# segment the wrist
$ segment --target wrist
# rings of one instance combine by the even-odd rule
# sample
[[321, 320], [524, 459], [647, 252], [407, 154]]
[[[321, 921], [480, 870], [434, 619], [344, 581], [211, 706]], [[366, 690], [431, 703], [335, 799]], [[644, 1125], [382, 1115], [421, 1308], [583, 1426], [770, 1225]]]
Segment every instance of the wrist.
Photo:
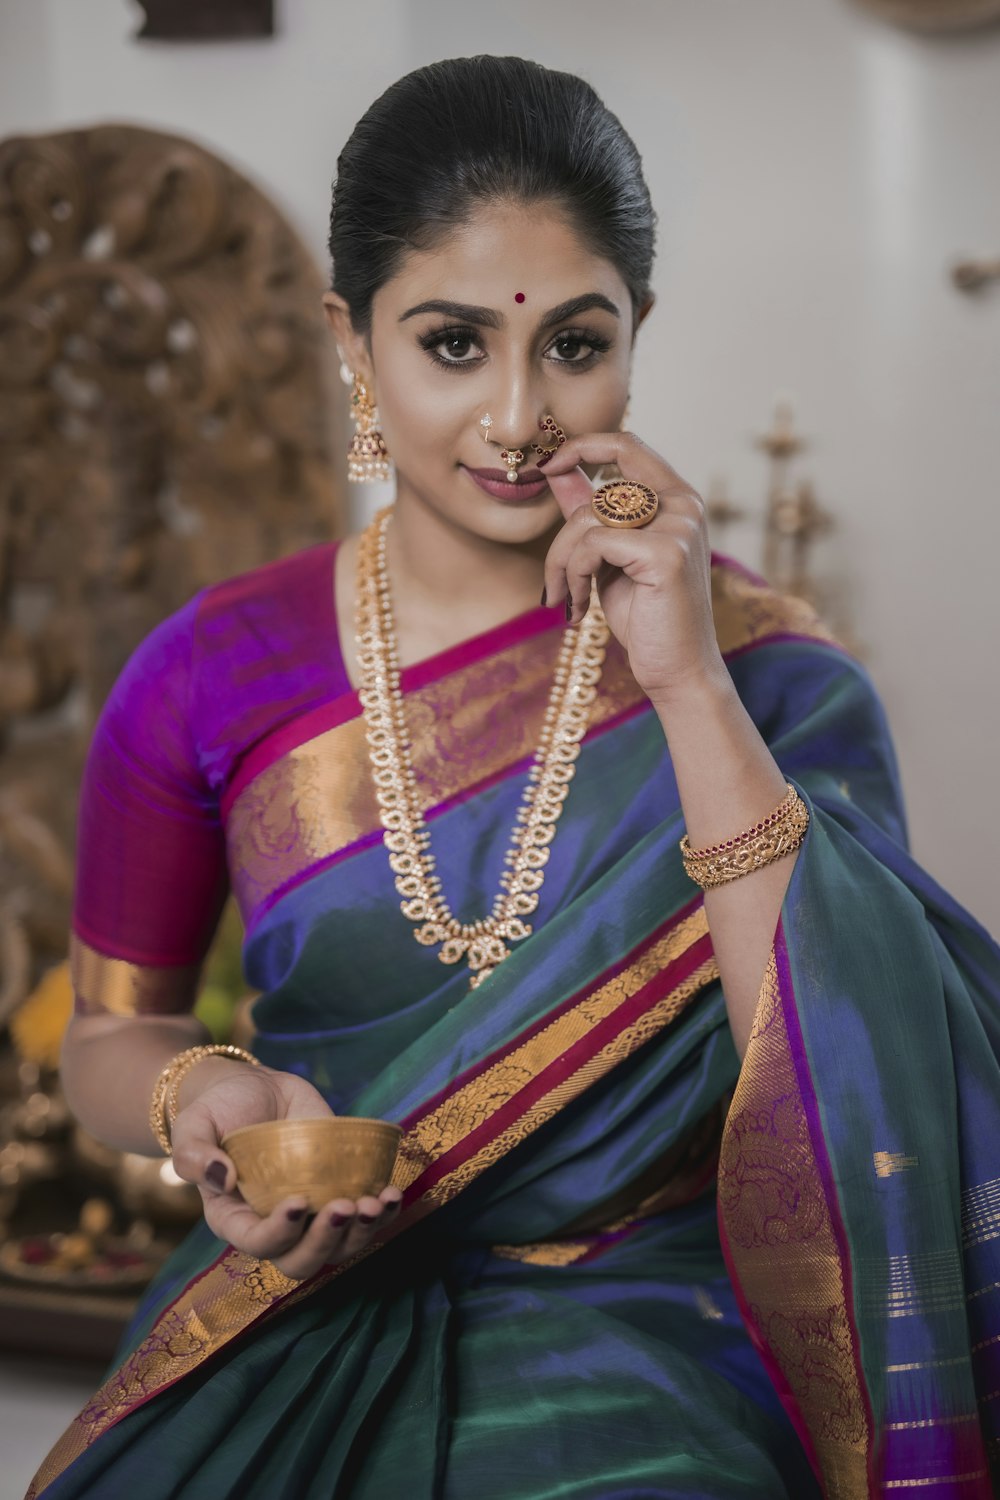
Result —
[[181, 1080], [176, 1093], [176, 1114], [180, 1112], [217, 1083], [233, 1078], [238, 1072], [260, 1074], [265, 1071], [261, 1065], [254, 1065], [242, 1059], [214, 1054], [199, 1059], [189, 1067]]
[[188, 1048], [178, 1053], [166, 1063], [156, 1080], [151, 1096], [148, 1116], [150, 1131], [165, 1155], [171, 1155], [171, 1130], [179, 1112], [218, 1080], [218, 1076], [205, 1076], [186, 1089], [188, 1074], [209, 1061], [225, 1063], [227, 1067], [240, 1066], [257, 1072], [261, 1065], [250, 1053], [232, 1044], [209, 1043]]
[[666, 728], [668, 719], [674, 721], [689, 717], [700, 718], [708, 714], [715, 715], [741, 703], [728, 670], [721, 656], [718, 662], [687, 674], [667, 687], [649, 692], [649, 700]]

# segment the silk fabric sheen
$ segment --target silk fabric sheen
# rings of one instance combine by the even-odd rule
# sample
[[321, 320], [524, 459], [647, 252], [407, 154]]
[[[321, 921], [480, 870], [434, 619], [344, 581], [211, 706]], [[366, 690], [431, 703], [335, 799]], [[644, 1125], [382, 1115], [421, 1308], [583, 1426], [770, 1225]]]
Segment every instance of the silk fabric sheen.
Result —
[[[973, 1500], [990, 1495], [1000, 1385], [1000, 953], [986, 933], [909, 857], [896, 763], [883, 711], [867, 675], [800, 602], [782, 598], [724, 557], [712, 560], [718, 638], [738, 693], [812, 817], [783, 906], [743, 1069], [733, 1048], [703, 907], [679, 860], [683, 824], [664, 734], [615, 645], [548, 864], [534, 931], [478, 991], [417, 944], [399, 908], [370, 795], [358, 711], [336, 648], [331, 548], [317, 548], [201, 594], [144, 642], [124, 672], [97, 729], [84, 785], [74, 958], [81, 1009], [159, 1010], [183, 1007], [231, 878], [247, 927], [245, 957], [263, 1061], [310, 1078], [338, 1112], [398, 1120], [405, 1130], [396, 1179], [407, 1194], [398, 1224], [370, 1253], [299, 1286], [196, 1229], [150, 1290], [107, 1381], [44, 1463], [31, 1493], [55, 1500], [142, 1491], [150, 1500], [414, 1496], [414, 1500], [671, 1497], [931, 1496]], [[445, 893], [465, 919], [492, 903], [563, 626], [555, 611], [536, 610], [403, 674], [419, 780]]]

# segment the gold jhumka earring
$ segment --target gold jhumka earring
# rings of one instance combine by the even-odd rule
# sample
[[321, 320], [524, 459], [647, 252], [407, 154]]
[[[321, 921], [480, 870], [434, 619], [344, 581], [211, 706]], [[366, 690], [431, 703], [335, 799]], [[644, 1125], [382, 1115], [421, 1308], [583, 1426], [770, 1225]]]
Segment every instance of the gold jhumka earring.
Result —
[[389, 456], [382, 434], [378, 426], [378, 412], [367, 388], [356, 373], [354, 374], [351, 401], [355, 431], [348, 448], [348, 479], [352, 482], [366, 482], [376, 480], [386, 480], [390, 477]]

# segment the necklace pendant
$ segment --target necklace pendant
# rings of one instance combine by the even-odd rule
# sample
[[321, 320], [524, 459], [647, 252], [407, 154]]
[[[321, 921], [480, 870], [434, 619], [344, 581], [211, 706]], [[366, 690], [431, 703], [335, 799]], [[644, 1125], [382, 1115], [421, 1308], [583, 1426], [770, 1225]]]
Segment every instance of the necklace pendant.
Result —
[[[381, 511], [363, 535], [358, 553], [356, 628], [362, 683], [359, 691], [371, 764], [372, 780], [402, 915], [415, 924], [414, 937], [423, 947], [441, 946], [437, 958], [447, 966], [467, 961], [473, 990], [511, 953], [510, 945], [530, 936], [533, 926], [524, 919], [536, 910], [552, 842], [595, 697], [609, 632], [596, 598], [578, 631], [565, 633], [554, 675], [545, 724], [518, 815], [493, 915], [471, 925], [460, 923], [447, 908], [429, 851], [429, 838], [406, 737], [386, 561], [386, 531], [392, 508]], [[524, 454], [521, 450], [504, 450], [500, 456], [513, 483]]]

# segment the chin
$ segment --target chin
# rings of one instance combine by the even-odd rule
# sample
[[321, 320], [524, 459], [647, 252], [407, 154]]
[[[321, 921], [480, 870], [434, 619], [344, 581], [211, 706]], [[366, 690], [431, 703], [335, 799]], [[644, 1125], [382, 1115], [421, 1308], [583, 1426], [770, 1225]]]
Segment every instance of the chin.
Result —
[[536, 541], [546, 536], [561, 523], [562, 516], [555, 498], [549, 497], [535, 504], [507, 508], [500, 504], [486, 501], [483, 507], [467, 508], [460, 519], [467, 529], [487, 540], [510, 544], [522, 544]]

